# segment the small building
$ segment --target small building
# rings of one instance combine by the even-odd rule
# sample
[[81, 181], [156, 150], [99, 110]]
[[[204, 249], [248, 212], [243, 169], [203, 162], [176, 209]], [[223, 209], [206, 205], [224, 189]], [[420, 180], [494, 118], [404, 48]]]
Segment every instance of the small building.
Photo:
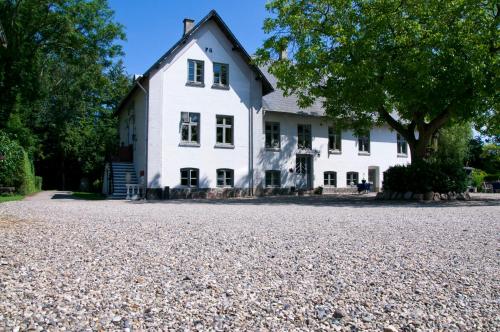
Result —
[[143, 178], [149, 198], [162, 197], [167, 186], [169, 197], [216, 197], [258, 195], [268, 193], [287, 193], [300, 190], [309, 190], [321, 186], [333, 191], [350, 190], [363, 179], [373, 183], [375, 190], [381, 187], [381, 173], [394, 164], [409, 162], [407, 145], [398, 134], [386, 126], [374, 128], [363, 137], [355, 137], [351, 131], [341, 131], [328, 119], [319, 103], [305, 109], [298, 108], [295, 97], [284, 97], [282, 91], [276, 88], [276, 79], [266, 71], [252, 64], [251, 58], [218, 14], [213, 10], [196, 25], [190, 18], [183, 21], [183, 36], [150, 68], [136, 80], [133, 87], [116, 110], [120, 125], [120, 163], [114, 163], [114, 196], [124, 196], [123, 168], [136, 172], [132, 179]]

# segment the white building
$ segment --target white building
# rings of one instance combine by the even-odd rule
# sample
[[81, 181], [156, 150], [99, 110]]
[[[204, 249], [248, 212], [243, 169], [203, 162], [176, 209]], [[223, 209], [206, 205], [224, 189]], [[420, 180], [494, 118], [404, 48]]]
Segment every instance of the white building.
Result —
[[[117, 109], [120, 125], [121, 160], [132, 162], [136, 175], [144, 177], [149, 197], [160, 197], [167, 186], [170, 197], [238, 196], [260, 194], [265, 192], [286, 193], [295, 190], [319, 187], [351, 189], [351, 185], [366, 179], [377, 189], [381, 187], [381, 173], [392, 165], [409, 162], [406, 142], [398, 141], [398, 135], [387, 127], [373, 128], [366, 138], [356, 138], [350, 131], [338, 133], [319, 105], [301, 110], [293, 97], [283, 97], [282, 91], [272, 88], [277, 84], [271, 75], [251, 64], [251, 58], [215, 11], [212, 11], [195, 26], [192, 20], [184, 19], [184, 33], [181, 39], [156, 62], [136, 83]], [[123, 194], [124, 183], [115, 175], [115, 194]], [[124, 164], [114, 164], [116, 170]]]

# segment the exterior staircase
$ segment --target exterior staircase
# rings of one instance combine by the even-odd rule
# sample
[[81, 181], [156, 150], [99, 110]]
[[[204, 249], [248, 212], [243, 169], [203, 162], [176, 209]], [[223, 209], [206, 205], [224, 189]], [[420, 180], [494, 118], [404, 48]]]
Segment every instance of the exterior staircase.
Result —
[[127, 195], [126, 178], [126, 173], [130, 173], [131, 177], [129, 184], [133, 184], [138, 185], [138, 181], [133, 163], [129, 162], [113, 162], [112, 165], [113, 190], [111, 197], [109, 198], [113, 199], [125, 199]]

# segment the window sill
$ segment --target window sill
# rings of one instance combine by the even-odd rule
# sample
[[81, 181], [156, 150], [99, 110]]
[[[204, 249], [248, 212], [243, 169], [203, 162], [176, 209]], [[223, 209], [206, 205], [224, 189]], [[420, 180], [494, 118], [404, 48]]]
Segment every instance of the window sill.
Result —
[[281, 186], [265, 186], [265, 188], [270, 189], [274, 189], [281, 188]]
[[201, 146], [200, 143], [183, 142], [180, 142], [179, 145], [181, 147], [199, 147]]
[[221, 189], [229, 189], [234, 187], [232, 186], [223, 186], [217, 185], [216, 188]]
[[215, 145], [214, 148], [229, 149], [234, 149], [235, 147], [234, 145], [230, 144], [223, 144], [219, 143]]
[[370, 156], [370, 152], [366, 152], [360, 151], [359, 150], [358, 155], [363, 156]]
[[342, 151], [340, 150], [329, 150], [329, 154], [335, 154], [339, 155], [342, 154]]
[[406, 154], [397, 154], [397, 157], [400, 158], [408, 158], [408, 155]]
[[280, 152], [281, 150], [281, 148], [276, 148], [266, 147], [265, 150], [271, 152]]
[[186, 86], [197, 87], [201, 87], [201, 88], [205, 87], [205, 84], [200, 82], [188, 81], [187, 83], [186, 81]]
[[228, 85], [224, 85], [214, 84], [210, 87], [213, 89], [224, 90], [228, 90], [230, 89]]

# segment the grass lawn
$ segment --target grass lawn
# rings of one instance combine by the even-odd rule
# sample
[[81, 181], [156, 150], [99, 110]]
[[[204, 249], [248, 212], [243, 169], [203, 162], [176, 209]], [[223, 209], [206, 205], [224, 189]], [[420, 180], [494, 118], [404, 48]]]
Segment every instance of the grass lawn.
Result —
[[14, 201], [21, 200], [25, 197], [22, 195], [0, 195], [0, 203], [11, 201]]
[[104, 200], [106, 197], [103, 195], [99, 193], [81, 192], [73, 192], [72, 196], [76, 198], [87, 200]]

